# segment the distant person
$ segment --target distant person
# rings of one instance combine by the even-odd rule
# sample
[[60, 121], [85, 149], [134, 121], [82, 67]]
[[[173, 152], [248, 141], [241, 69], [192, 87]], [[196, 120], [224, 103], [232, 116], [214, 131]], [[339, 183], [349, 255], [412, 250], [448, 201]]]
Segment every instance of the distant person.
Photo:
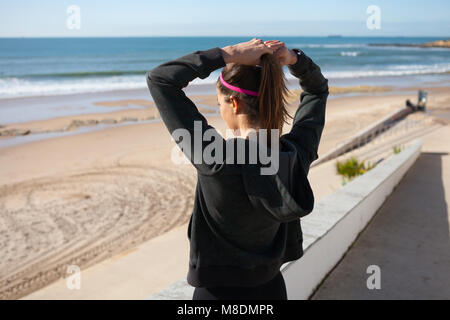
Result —
[[[317, 152], [325, 121], [325, 108], [328, 95], [328, 80], [324, 78], [319, 67], [298, 48], [288, 49], [283, 42], [276, 40], [265, 41], [255, 38], [249, 41], [221, 48], [217, 47], [202, 51], [196, 51], [160, 65], [147, 73], [147, 84], [163, 121], [172, 135], [179, 128], [191, 133], [189, 139], [174, 139], [197, 170], [198, 179], [193, 210], [188, 227], [188, 237], [190, 241], [190, 256], [187, 282], [195, 287], [193, 300], [214, 299], [274, 299], [287, 300], [286, 284], [280, 270], [283, 263], [299, 259], [303, 254], [300, 218], [310, 213], [314, 205], [314, 196], [307, 178], [311, 162], [319, 158]], [[303, 90], [298, 108], [293, 119], [293, 126], [289, 133], [275, 136], [279, 146], [276, 155], [280, 163], [275, 174], [261, 174], [264, 165], [259, 157], [256, 164], [246, 160], [253, 142], [249, 137], [253, 129], [259, 137], [264, 129], [278, 129], [280, 134], [283, 125], [287, 120], [286, 97], [288, 92], [282, 66], [288, 66], [291, 74], [298, 78]], [[182, 89], [196, 78], [204, 79], [218, 68], [223, 68], [216, 84], [217, 95], [221, 116], [229, 128], [239, 133], [235, 138], [225, 140], [220, 136], [200, 143], [200, 150], [194, 148], [195, 140], [209, 130], [218, 133], [208, 123]], [[214, 154], [222, 161], [196, 161], [195, 156], [201, 155], [215, 139], [225, 147], [243, 142], [246, 162], [239, 164], [236, 158], [240, 156], [238, 147], [231, 160], [226, 154]], [[271, 150], [275, 150], [270, 142], [266, 139]]]

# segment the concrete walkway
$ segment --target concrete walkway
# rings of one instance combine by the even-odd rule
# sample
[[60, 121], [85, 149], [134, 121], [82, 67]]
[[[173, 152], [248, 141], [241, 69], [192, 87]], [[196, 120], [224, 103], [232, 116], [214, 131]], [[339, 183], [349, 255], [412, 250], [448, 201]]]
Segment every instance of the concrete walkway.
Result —
[[[341, 261], [329, 275], [312, 297], [312, 299], [450, 299], [450, 242], [449, 229], [450, 221], [448, 204], [450, 200], [450, 125], [446, 125], [423, 137], [422, 153], [394, 191], [380, 209], [366, 229], [362, 232], [352, 247]], [[368, 290], [367, 281], [373, 272], [367, 274], [367, 268], [372, 265], [380, 266], [380, 289]]]

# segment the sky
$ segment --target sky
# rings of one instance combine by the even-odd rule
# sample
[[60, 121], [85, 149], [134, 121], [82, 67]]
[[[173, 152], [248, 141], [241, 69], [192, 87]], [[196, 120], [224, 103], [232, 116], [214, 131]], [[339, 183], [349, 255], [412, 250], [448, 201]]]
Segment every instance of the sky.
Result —
[[[430, 0], [426, 1], [410, 0], [373, 0], [369, 1], [361, 0], [335, 1], [327, 0], [313, 1], [291, 0], [287, 1], [279, 0], [272, 1], [236, 0], [219, 1], [207, 0], [164, 0], [160, 1], [144, 0], [72, 0], [68, 1], [62, 0], [0, 0], [0, 37], [107, 37], [146, 36], [252, 36], [261, 37], [266, 35], [289, 36], [325, 36], [332, 35], [355, 36], [424, 36], [450, 38], [450, 0]], [[367, 28], [367, 19], [374, 19], [373, 12], [367, 13], [367, 8], [373, 4], [379, 8], [379, 28]], [[76, 5], [80, 10], [79, 28], [67, 28], [68, 19], [73, 22], [73, 14], [66, 11], [72, 5]]]

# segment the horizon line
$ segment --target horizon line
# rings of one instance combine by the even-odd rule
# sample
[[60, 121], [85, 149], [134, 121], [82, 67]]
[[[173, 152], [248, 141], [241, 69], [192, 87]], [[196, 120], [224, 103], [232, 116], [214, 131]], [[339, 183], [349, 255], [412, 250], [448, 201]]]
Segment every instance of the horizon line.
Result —
[[359, 35], [300, 35], [296, 36], [290, 35], [261, 35], [257, 36], [253, 35], [216, 35], [218, 36], [210, 35], [182, 35], [178, 36], [174, 35], [157, 35], [139, 36], [135, 35], [125, 36], [99, 36], [94, 36], [0, 36], [0, 39], [30, 39], [73, 38], [202, 38], [238, 38], [247, 37], [251, 38], [274, 37], [297, 38], [367, 38], [439, 38], [443, 40], [450, 40], [450, 36], [424, 36], [416, 35], [412, 36], [396, 35], [379, 35], [375, 36]]

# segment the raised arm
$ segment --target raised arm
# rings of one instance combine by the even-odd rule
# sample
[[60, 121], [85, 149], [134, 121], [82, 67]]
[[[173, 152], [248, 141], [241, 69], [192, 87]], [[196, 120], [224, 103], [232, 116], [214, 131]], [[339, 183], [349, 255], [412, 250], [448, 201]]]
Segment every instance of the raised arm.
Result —
[[307, 56], [299, 49], [295, 48], [291, 51], [297, 54], [297, 59], [295, 63], [287, 65], [289, 70], [292, 75], [299, 79], [299, 83], [302, 89], [299, 106], [295, 114], [291, 131], [282, 137], [287, 139], [299, 146], [303, 150], [302, 161], [307, 174], [311, 163], [318, 158], [318, 148], [325, 122], [326, 103], [328, 95], [328, 81], [323, 75], [319, 67]]
[[[194, 166], [203, 174], [213, 174], [221, 169], [225, 159], [218, 161], [204, 161], [203, 152], [213, 141], [215, 146], [221, 145], [224, 152], [226, 142], [222, 137], [207, 121], [201, 114], [193, 102], [187, 97], [182, 89], [197, 77], [203, 79], [209, 76], [212, 71], [225, 66], [229, 63], [236, 63], [252, 65], [259, 63], [261, 55], [265, 53], [272, 53], [273, 50], [264, 45], [262, 40], [254, 38], [252, 40], [221, 48], [217, 47], [202, 51], [196, 51], [171, 61], [162, 64], [147, 73], [147, 83], [151, 94], [158, 109], [162, 119], [172, 136]], [[187, 140], [182, 132], [189, 134]], [[206, 134], [207, 138], [201, 139]]]
[[[176, 59], [162, 64], [147, 72], [147, 84], [156, 106], [164, 123], [172, 136], [194, 166], [203, 173], [208, 174], [218, 170], [220, 166], [214, 163], [208, 164], [203, 161], [203, 149], [212, 142], [207, 141], [203, 141], [202, 137], [207, 129], [215, 137], [210, 140], [221, 139], [220, 143], [224, 143], [223, 139], [217, 131], [211, 126], [208, 123], [204, 116], [200, 113], [195, 105], [186, 95], [182, 89], [197, 77], [203, 79], [208, 77], [213, 71], [226, 65], [221, 48], [217, 47], [202, 51], [199, 50]], [[182, 132], [189, 134], [188, 140]], [[201, 145], [197, 144], [201, 140]]]

